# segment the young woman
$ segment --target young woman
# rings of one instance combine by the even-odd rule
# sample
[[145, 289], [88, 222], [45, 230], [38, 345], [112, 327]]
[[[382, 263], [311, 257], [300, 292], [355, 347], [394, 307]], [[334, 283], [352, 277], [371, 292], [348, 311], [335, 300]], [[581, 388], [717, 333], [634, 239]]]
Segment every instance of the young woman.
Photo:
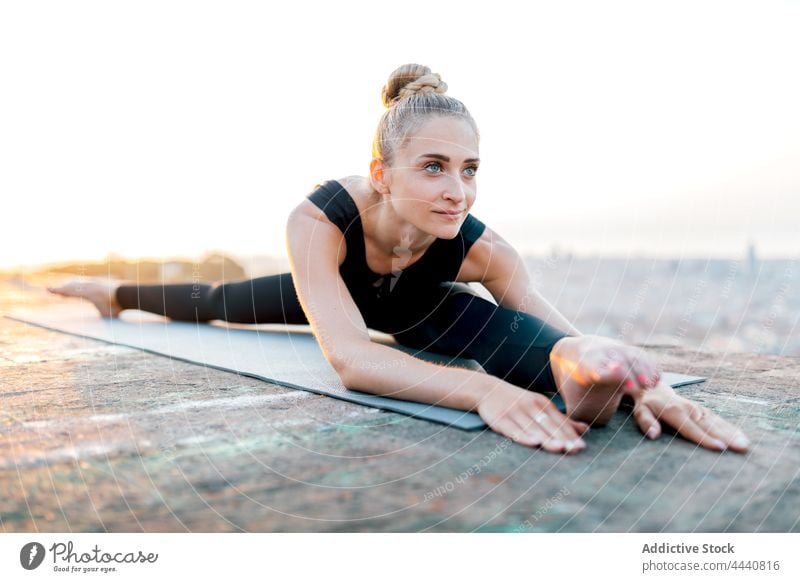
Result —
[[[663, 422], [687, 439], [713, 450], [747, 451], [750, 443], [737, 428], [701, 406], [677, 395], [660, 377], [655, 361], [641, 350], [604, 337], [583, 335], [535, 291], [521, 257], [502, 237], [469, 213], [476, 198], [479, 134], [474, 120], [461, 102], [445, 94], [446, 84], [425, 66], [410, 64], [394, 70], [383, 90], [384, 112], [375, 136], [369, 175], [330, 180], [315, 188], [289, 215], [286, 233], [291, 273], [217, 285], [200, 284], [140, 285], [91, 281], [71, 282], [51, 292], [90, 299], [105, 317], [114, 317], [127, 308], [143, 309], [179, 320], [309, 324], [326, 357], [347, 387], [377, 394], [478, 412], [491, 428], [521, 444], [556, 453], [575, 453], [586, 447], [581, 435], [592, 425], [605, 425], [626, 393], [633, 397], [635, 422], [648, 438], [658, 438]], [[368, 327], [392, 334], [399, 343], [417, 349], [476, 359], [486, 372], [436, 365], [370, 340]], [[465, 282], [481, 282], [497, 301], [497, 305], [477, 295]], [[543, 392], [559, 392], [567, 406], [563, 415]]]

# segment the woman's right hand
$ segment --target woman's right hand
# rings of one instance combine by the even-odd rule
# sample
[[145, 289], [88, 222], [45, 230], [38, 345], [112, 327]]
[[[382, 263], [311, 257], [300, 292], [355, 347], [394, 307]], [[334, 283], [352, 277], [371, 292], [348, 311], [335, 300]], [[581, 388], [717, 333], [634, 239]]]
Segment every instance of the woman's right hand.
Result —
[[475, 409], [491, 429], [522, 445], [542, 448], [551, 453], [578, 453], [586, 447], [585, 442], [579, 436], [588, 430], [589, 426], [585, 423], [570, 419], [559, 411], [549, 398], [541, 394], [528, 391], [507, 382], [498, 381], [482, 398]]

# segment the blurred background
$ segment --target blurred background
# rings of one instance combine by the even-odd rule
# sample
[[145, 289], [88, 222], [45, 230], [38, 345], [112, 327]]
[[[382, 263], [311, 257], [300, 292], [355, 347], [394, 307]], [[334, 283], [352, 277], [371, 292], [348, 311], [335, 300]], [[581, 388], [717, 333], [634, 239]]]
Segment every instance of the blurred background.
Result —
[[800, 34], [800, 4], [793, 2], [528, 2], [408, 2], [396, 3], [137, 2], [4, 3], [0, 9], [0, 190], [3, 202], [0, 235], [0, 301], [10, 307], [38, 285], [75, 274], [112, 276], [143, 281], [231, 280], [288, 271], [283, 228], [289, 212], [322, 180], [367, 172], [373, 131], [381, 114], [380, 89], [393, 68], [409, 61], [427, 64], [448, 83], [450, 94], [466, 102], [482, 132], [478, 199], [472, 212], [524, 253], [538, 288], [585, 333], [601, 333], [640, 343], [680, 343], [716, 350], [800, 355], [798, 233], [800, 214]]

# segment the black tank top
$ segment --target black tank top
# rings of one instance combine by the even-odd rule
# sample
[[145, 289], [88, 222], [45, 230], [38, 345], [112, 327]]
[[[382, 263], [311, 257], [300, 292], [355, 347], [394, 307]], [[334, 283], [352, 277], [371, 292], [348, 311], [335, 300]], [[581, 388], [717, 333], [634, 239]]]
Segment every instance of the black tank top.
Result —
[[367, 326], [391, 333], [397, 333], [423, 316], [447, 293], [440, 283], [454, 281], [466, 255], [473, 244], [485, 230], [485, 224], [470, 214], [464, 220], [458, 234], [452, 239], [437, 238], [417, 261], [404, 269], [384, 275], [372, 271], [367, 265], [364, 233], [358, 208], [348, 191], [337, 180], [328, 180], [306, 197], [322, 210], [331, 222], [341, 230], [345, 238], [347, 249], [346, 257], [339, 270], [350, 293], [365, 319]]

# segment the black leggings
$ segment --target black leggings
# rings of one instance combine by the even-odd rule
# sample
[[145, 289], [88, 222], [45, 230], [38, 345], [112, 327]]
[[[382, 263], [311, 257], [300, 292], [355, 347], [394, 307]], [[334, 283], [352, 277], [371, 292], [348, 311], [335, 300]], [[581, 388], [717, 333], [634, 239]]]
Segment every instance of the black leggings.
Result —
[[[464, 284], [446, 284], [450, 287], [444, 299], [436, 304], [421, 322], [394, 336], [398, 343], [416, 349], [477, 360], [486, 372], [523, 388], [543, 392], [557, 392], [549, 362], [550, 351], [558, 340], [568, 335], [528, 314], [498, 306], [479, 296]], [[308, 324], [297, 296], [290, 272], [223, 284], [194, 283], [135, 285], [121, 285], [117, 292], [117, 300], [123, 309], [138, 309], [163, 315], [175, 320], [199, 322], [222, 320], [233, 323], [258, 324], [269, 323]]]

